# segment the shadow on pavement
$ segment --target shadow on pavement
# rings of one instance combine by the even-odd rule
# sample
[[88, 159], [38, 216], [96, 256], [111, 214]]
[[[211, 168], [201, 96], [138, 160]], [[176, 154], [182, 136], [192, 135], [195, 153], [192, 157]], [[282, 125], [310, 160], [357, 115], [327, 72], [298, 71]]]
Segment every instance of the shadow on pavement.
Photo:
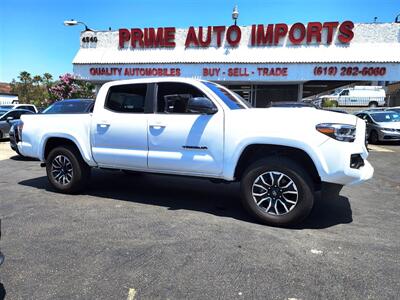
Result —
[[16, 155], [9, 158], [16, 161], [39, 161], [39, 160], [35, 158], [27, 157], [19, 155]]
[[340, 196], [335, 199], [324, 199], [320, 197], [319, 193], [317, 193], [313, 209], [309, 217], [302, 223], [292, 228], [297, 229], [321, 229], [331, 227], [335, 225], [342, 224], [347, 224], [353, 222], [352, 215], [352, 211], [348, 197]]
[[[144, 174], [139, 174], [132, 177], [121, 172], [98, 170], [93, 170], [89, 186], [83, 193], [92, 196], [118, 200], [166, 207], [171, 210], [183, 209], [203, 212], [224, 217], [228, 217], [247, 222], [256, 223], [242, 207], [240, 201], [240, 189], [238, 183], [224, 184], [214, 184], [207, 180], [175, 176]], [[340, 197], [335, 201], [316, 201], [313, 211], [307, 220], [294, 228], [299, 229], [313, 229], [326, 228], [339, 224], [352, 222], [352, 213], [348, 198]], [[19, 184], [53, 192], [45, 176], [19, 182]]]
[[6, 293], [6, 291], [3, 284], [1, 282], [0, 284], [0, 300], [1, 300], [5, 299]]

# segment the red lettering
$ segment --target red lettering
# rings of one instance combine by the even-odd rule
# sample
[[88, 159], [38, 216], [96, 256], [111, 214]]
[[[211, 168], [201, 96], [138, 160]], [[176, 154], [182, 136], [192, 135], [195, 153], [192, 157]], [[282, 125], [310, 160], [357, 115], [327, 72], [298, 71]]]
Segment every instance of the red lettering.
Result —
[[164, 32], [163, 28], [158, 28], [156, 33], [154, 28], [145, 28], [144, 31], [144, 43], [145, 47], [155, 47], [164, 46], [164, 42], [163, 37]]
[[[233, 25], [229, 27], [227, 31], [227, 35], [226, 37], [228, 44], [232, 46], [236, 46], [239, 44], [241, 37], [241, 31], [238, 25]], [[231, 36], [236, 35], [235, 39]]]
[[314, 36], [316, 38], [316, 42], [319, 43], [321, 43], [321, 36], [322, 24], [319, 22], [309, 22], [307, 28], [307, 43], [311, 43]]
[[[306, 30], [305, 26], [301, 23], [296, 23], [292, 25], [289, 31], [289, 39], [292, 44], [300, 44], [304, 39], [306, 34]], [[298, 32], [299, 33], [297, 37], [296, 36], [296, 32]]]
[[207, 29], [207, 33], [206, 40], [203, 41], [203, 27], [201, 26], [199, 27], [198, 36], [199, 43], [202, 47], [206, 47], [210, 45], [211, 41], [211, 26], [208, 26]]
[[256, 44], [259, 45], [272, 44], [273, 36], [273, 24], [268, 24], [266, 29], [264, 33], [264, 26], [262, 25], [258, 25], [257, 28]]
[[164, 28], [164, 46], [167, 47], [175, 47], [176, 43], [175, 42], [175, 31], [176, 33], [175, 27], [166, 27], [168, 28]]
[[140, 47], [144, 47], [143, 38], [143, 33], [141, 29], [135, 28], [133, 29], [131, 29], [131, 46], [134, 48], [136, 48], [136, 42], [138, 42], [138, 44]]
[[274, 36], [274, 43], [275, 45], [279, 44], [279, 42], [280, 38], [285, 36], [287, 34], [288, 30], [288, 26], [286, 24], [280, 23], [275, 25]]
[[213, 28], [213, 32], [215, 32], [217, 37], [217, 46], [220, 47], [222, 43], [222, 34], [225, 30], [225, 26], [214, 26]]
[[197, 38], [196, 33], [193, 26], [191, 26], [188, 31], [185, 43], [185, 47], [189, 47], [193, 42], [194, 46], [199, 46], [199, 43]]
[[343, 43], [348, 43], [353, 39], [354, 35], [353, 29], [354, 27], [354, 23], [351, 21], [345, 21], [339, 26], [339, 30], [340, 34], [338, 36], [339, 41]]
[[128, 29], [119, 29], [119, 46], [120, 48], [124, 48], [124, 43], [128, 41], [129, 41], [130, 37], [130, 33]]
[[323, 24], [323, 28], [327, 28], [327, 44], [331, 44], [333, 39], [333, 33], [334, 31], [337, 27], [339, 23], [340, 22], [326, 22]]

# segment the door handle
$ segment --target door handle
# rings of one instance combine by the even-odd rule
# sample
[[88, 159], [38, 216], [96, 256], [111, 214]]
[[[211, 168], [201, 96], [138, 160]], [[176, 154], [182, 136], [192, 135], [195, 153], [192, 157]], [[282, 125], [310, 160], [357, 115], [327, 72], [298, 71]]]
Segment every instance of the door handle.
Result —
[[164, 124], [159, 123], [155, 124], [150, 124], [149, 126], [155, 129], [159, 129], [164, 128], [167, 126]]
[[108, 121], [102, 120], [104, 121], [100, 121], [98, 124], [101, 128], [105, 128], [110, 126], [110, 123]]

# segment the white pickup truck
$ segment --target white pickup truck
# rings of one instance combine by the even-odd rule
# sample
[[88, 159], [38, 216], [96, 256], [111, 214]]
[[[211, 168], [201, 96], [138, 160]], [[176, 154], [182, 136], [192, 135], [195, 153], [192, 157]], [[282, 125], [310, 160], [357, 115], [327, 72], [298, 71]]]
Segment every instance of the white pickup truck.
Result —
[[344, 185], [359, 183], [372, 177], [373, 169], [366, 159], [368, 154], [365, 144], [365, 122], [355, 116], [324, 111], [313, 108], [253, 108], [239, 96], [220, 85], [211, 82], [180, 78], [159, 78], [117, 81], [104, 84], [98, 94], [92, 114], [26, 115], [17, 129], [18, 135], [18, 149], [22, 155], [40, 159], [46, 167], [49, 182], [57, 191], [65, 193], [76, 193], [82, 190], [89, 178], [91, 168], [107, 168], [129, 171], [159, 173], [203, 177], [221, 181], [240, 181], [244, 207], [259, 221], [270, 225], [285, 226], [301, 221], [308, 215], [314, 205], [314, 191], [326, 187], [340, 188]]

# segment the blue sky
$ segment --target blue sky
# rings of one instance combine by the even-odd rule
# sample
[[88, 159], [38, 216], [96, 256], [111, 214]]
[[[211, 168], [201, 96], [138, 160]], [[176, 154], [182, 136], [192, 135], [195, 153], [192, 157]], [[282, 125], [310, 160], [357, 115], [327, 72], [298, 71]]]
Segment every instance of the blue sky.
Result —
[[336, 21], [351, 20], [355, 22], [372, 22], [375, 16], [379, 22], [393, 22], [396, 16], [400, 11], [400, 0], [258, 0], [254, 1], [246, 0], [185, 0], [109, 0], [0, 0], [0, 81], [8, 82], [17, 77], [20, 71], [25, 70], [34, 75], [40, 75], [47, 71], [56, 78], [63, 73], [72, 72], [72, 60], [79, 47], [79, 34], [82, 27], [65, 27], [62, 22], [67, 19], [74, 19], [84, 21], [93, 29], [104, 30], [111, 26], [113, 29], [139, 27], [159, 27], [170, 26], [179, 27], [217, 25], [224, 25], [231, 24], [231, 12], [236, 3], [239, 8], [239, 25], [263, 24], [282, 22], [290, 24], [296, 22], [323, 21]]

